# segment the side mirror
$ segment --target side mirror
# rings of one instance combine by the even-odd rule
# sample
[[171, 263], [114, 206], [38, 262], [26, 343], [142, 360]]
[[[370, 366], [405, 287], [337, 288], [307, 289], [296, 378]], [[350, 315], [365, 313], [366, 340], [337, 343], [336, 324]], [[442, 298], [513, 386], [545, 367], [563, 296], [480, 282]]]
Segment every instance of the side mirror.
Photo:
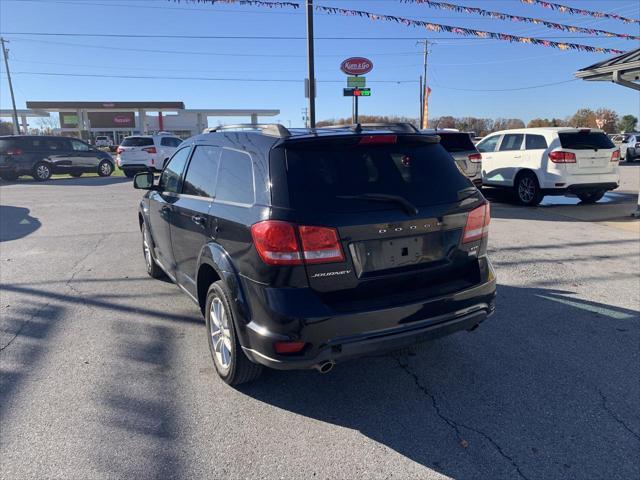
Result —
[[154, 189], [154, 176], [152, 172], [141, 172], [134, 175], [133, 185], [135, 189], [152, 190]]

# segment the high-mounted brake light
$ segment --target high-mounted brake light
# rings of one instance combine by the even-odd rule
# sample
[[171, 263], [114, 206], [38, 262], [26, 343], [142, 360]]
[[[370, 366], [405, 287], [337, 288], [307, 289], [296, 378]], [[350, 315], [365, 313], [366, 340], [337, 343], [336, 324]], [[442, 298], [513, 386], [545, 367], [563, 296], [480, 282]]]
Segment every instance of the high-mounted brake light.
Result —
[[471, 154], [468, 156], [468, 160], [473, 163], [478, 163], [482, 161], [482, 155], [479, 153], [474, 153], [476, 154]]
[[326, 263], [344, 261], [344, 257], [337, 231], [333, 228], [313, 226], [296, 226], [288, 222], [273, 220], [268, 220], [252, 225], [252, 234], [255, 246], [260, 256], [265, 263], [271, 265], [299, 265], [303, 263], [311, 264]]
[[575, 153], [571, 152], [559, 151], [553, 151], [548, 154], [550, 160], [554, 163], [576, 163], [576, 157]]
[[488, 235], [488, 229], [490, 221], [490, 205], [488, 202], [471, 211], [468, 216], [463, 233], [462, 243], [469, 243], [478, 240], [483, 237]]
[[11, 148], [7, 150], [6, 154], [9, 155], [19, 155], [23, 154], [23, 150], [20, 148]]
[[361, 145], [372, 145], [391, 144], [395, 144], [397, 141], [397, 135], [370, 135], [368, 136], [364, 136], [360, 138], [359, 143]]
[[620, 150], [616, 150], [613, 152], [612, 153], [610, 161], [613, 162], [619, 162], [621, 157]]
[[156, 154], [157, 152], [157, 151], [154, 145], [153, 147], [148, 147], [141, 149], [144, 151], [151, 154]]

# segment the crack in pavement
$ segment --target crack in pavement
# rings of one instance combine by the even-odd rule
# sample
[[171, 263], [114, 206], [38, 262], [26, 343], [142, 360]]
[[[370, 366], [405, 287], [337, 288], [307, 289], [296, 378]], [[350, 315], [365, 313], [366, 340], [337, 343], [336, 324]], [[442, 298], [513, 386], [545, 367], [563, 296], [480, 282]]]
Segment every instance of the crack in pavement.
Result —
[[625, 422], [625, 421], [620, 418], [608, 407], [607, 403], [607, 399], [603, 392], [599, 388], [598, 391], [602, 401], [602, 406], [605, 411], [618, 423], [638, 440], [640, 441], [640, 435], [630, 428]]
[[517, 472], [520, 477], [526, 480], [530, 480], [522, 471], [520, 467], [511, 456], [507, 455], [496, 441], [487, 434], [475, 428], [456, 421], [444, 415], [434, 395], [429, 392], [426, 387], [421, 384], [416, 373], [412, 371], [407, 363], [403, 363], [396, 356], [396, 360], [400, 368], [413, 378], [416, 387], [430, 399], [435, 411], [439, 418], [443, 420], [446, 424], [453, 428], [460, 443], [466, 442], [461, 433], [461, 428], [469, 430], [476, 433], [486, 439], [497, 451], [503, 458], [510, 462]]
[[83, 297], [84, 293], [82, 292], [74, 286], [72, 284], [76, 276], [82, 271], [78, 267], [97, 250], [102, 243], [111, 235], [109, 234], [105, 234], [99, 238], [95, 245], [88, 253], [75, 263], [72, 269], [72, 273], [68, 280], [65, 283], [66, 286], [79, 297]]
[[26, 325], [30, 323], [32, 319], [36, 316], [42, 311], [46, 309], [51, 303], [46, 303], [37, 310], [25, 320], [13, 336], [4, 346], [0, 347], [0, 352], [4, 351], [8, 347], [12, 344], [14, 340], [18, 337]]

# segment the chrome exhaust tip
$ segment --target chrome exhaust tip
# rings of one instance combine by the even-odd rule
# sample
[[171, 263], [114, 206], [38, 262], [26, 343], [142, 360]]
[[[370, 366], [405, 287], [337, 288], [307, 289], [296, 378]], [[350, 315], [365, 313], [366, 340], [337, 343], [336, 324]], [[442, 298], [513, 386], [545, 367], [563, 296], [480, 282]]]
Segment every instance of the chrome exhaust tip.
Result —
[[315, 367], [320, 373], [325, 374], [329, 373], [333, 368], [335, 364], [335, 363], [331, 361], [327, 361], [321, 364], [320, 364]]

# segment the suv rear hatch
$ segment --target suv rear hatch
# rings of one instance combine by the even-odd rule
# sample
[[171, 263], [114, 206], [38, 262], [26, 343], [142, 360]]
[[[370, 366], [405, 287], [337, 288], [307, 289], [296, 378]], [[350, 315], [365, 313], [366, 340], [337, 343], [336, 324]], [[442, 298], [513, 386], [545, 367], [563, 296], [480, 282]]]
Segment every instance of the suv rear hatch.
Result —
[[[578, 131], [558, 132], [562, 152], [565, 152], [569, 155], [564, 155], [562, 163], [566, 164], [567, 172], [573, 175], [595, 174], [608, 173], [612, 172], [616, 165], [612, 160], [612, 155], [617, 149], [606, 134], [600, 131], [593, 131], [589, 129], [583, 129]], [[549, 153], [553, 162], [553, 155], [558, 156], [558, 151]]]
[[[271, 157], [272, 178], [275, 182], [272, 191], [274, 210], [273, 217], [300, 225], [327, 227], [324, 237], [320, 234], [307, 241], [307, 230], [299, 227], [299, 237], [305, 259], [307, 244], [339, 253], [331, 262], [304, 261], [309, 285], [321, 295], [324, 301], [336, 310], [351, 310], [407, 302], [457, 291], [479, 282], [478, 254], [486, 247], [484, 222], [485, 200], [455, 166], [436, 138], [423, 135], [350, 135], [339, 137], [290, 140], [277, 147]], [[462, 237], [470, 210], [482, 208], [480, 235], [463, 244]]]
[[118, 149], [118, 153], [120, 156], [120, 164], [133, 163], [145, 163], [151, 160], [156, 155], [156, 149], [154, 143], [153, 138], [149, 137], [128, 137], [123, 140]]
[[441, 139], [439, 143], [452, 155], [458, 166], [467, 177], [472, 178], [478, 175], [481, 169], [481, 155], [473, 143], [469, 134], [461, 132], [437, 132]]

